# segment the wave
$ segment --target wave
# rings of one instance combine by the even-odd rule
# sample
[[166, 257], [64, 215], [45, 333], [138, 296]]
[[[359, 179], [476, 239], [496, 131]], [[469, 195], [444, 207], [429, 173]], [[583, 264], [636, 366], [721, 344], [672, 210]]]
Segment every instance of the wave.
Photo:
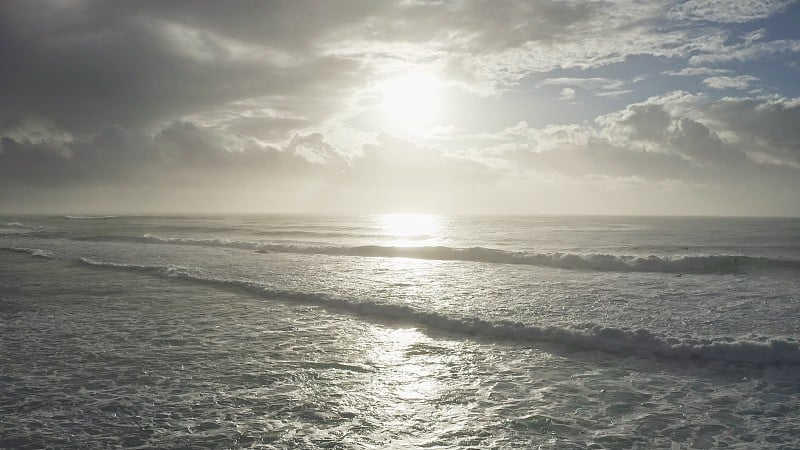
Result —
[[14, 228], [33, 229], [37, 229], [41, 228], [41, 226], [29, 225], [18, 222], [10, 222], [4, 224], [5, 226]]
[[56, 256], [52, 251], [34, 248], [22, 247], [0, 247], [0, 250], [5, 251], [20, 253], [26, 253], [30, 255], [35, 257], [50, 258], [55, 258]]
[[31, 229], [9, 228], [0, 228], [0, 235], [25, 235], [35, 233], [38, 231]]
[[[283, 230], [254, 230], [252, 234], [264, 236], [302, 236], [306, 237], [337, 238], [346, 237], [353, 238], [370, 238], [374, 239], [391, 238], [385, 234], [375, 233], [360, 233], [336, 231], [316, 231], [302, 230], [287, 229]], [[424, 234], [402, 236], [402, 240], [419, 241], [433, 239], [435, 236]]]
[[81, 258], [78, 262], [84, 265], [107, 269], [138, 272], [161, 277], [181, 280], [220, 288], [241, 290], [264, 298], [286, 300], [301, 304], [320, 306], [329, 309], [354, 315], [407, 323], [432, 330], [499, 339], [527, 342], [547, 342], [584, 350], [601, 351], [618, 354], [685, 360], [694, 359], [756, 364], [800, 364], [800, 342], [793, 339], [764, 338], [754, 341], [740, 340], [735, 338], [707, 339], [678, 339], [659, 336], [645, 329], [623, 329], [590, 324], [578, 327], [536, 326], [508, 321], [494, 321], [469, 317], [462, 318], [429, 311], [421, 311], [405, 305], [379, 303], [371, 301], [352, 301], [323, 294], [281, 290], [251, 281], [206, 277], [188, 268], [175, 266], [150, 266], [104, 262]]
[[118, 216], [111, 215], [103, 216], [80, 216], [68, 215], [64, 215], [63, 217], [64, 219], [73, 220], [104, 220], [117, 218]]
[[79, 241], [104, 242], [116, 242], [135, 243], [158, 244], [188, 245], [193, 246], [216, 247], [234, 248], [250, 250], [257, 250], [262, 248], [262, 244], [254, 241], [219, 238], [180, 238], [164, 237], [149, 233], [140, 236], [118, 235], [101, 235], [79, 236], [71, 239]]
[[19, 222], [9, 222], [2, 225], [6, 228], [0, 228], [0, 234], [25, 234], [40, 233], [52, 230], [56, 230], [56, 228], [46, 226], [42, 225], [32, 225], [26, 224]]
[[[257, 236], [274, 237], [292, 237], [315, 238], [315, 237], [328, 239], [337, 238], [370, 238], [375, 239], [387, 237], [386, 235], [375, 232], [366, 232], [327, 230], [322, 230], [286, 228], [272, 228], [268, 229], [237, 226], [212, 226], [182, 225], [153, 225], [149, 226], [150, 229], [165, 233], [203, 233], [208, 234], [245, 233]], [[403, 239], [414, 240], [418, 240], [433, 239], [431, 235], [420, 234], [420, 235], [407, 236]], [[147, 233], [151, 236], [158, 236], [153, 233]]]
[[565, 269], [610, 272], [652, 272], [682, 274], [731, 274], [744, 273], [756, 270], [800, 270], [800, 261], [735, 255], [689, 256], [671, 257], [650, 255], [646, 257], [603, 254], [541, 253], [515, 252], [481, 247], [457, 248], [438, 246], [404, 247], [380, 246], [333, 247], [323, 246], [305, 246], [270, 244], [259, 245], [258, 252], [267, 253], [277, 252], [284, 253], [319, 254], [342, 256], [381, 257], [399, 257], [419, 259], [467, 261], [489, 263], [530, 265]]
[[103, 235], [76, 237], [75, 240], [104, 241], [220, 247], [254, 250], [260, 253], [318, 254], [334, 256], [405, 258], [432, 260], [477, 262], [482, 263], [528, 265], [573, 270], [608, 272], [644, 272], [678, 274], [742, 274], [760, 271], [800, 271], [800, 261], [789, 259], [745, 256], [741, 255], [669, 256], [631, 256], [604, 254], [546, 253], [518, 252], [481, 247], [459, 248], [440, 246], [415, 246], [407, 247], [374, 245], [354, 246], [312, 246], [285, 244], [272, 244], [256, 241], [219, 238], [198, 238], [164, 237], [149, 233], [141, 236]]

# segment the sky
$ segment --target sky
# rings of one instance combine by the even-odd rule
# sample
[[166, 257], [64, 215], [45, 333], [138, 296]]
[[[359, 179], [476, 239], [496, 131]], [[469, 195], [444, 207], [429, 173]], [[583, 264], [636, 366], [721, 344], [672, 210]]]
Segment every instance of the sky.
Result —
[[352, 213], [421, 212], [472, 214], [627, 214], [800, 216], [800, 2], [779, 0], [459, 1], [40, 1], [0, 1], [0, 211], [51, 213]]

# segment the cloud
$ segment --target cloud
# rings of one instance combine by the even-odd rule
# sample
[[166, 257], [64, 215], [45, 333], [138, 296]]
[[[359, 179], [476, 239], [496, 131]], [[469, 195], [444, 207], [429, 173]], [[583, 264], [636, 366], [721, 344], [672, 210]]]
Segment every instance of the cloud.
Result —
[[[247, 136], [222, 133], [210, 128], [202, 128], [188, 122], [175, 122], [152, 136], [131, 131], [118, 126], [109, 127], [101, 133], [90, 138], [61, 141], [37, 139], [33, 134], [1, 137], [0, 145], [0, 183], [7, 185], [23, 184], [34, 186], [69, 186], [78, 184], [97, 185], [108, 184], [207, 185], [215, 183], [227, 183], [240, 177], [300, 178], [328, 173], [331, 167], [340, 167], [347, 162], [317, 135], [296, 135], [282, 148], [266, 146]], [[327, 168], [321, 171], [322, 162]]]
[[[214, 125], [272, 140], [286, 139], [294, 132], [306, 132], [343, 115], [343, 111], [359, 110], [352, 100], [369, 87], [371, 78], [415, 66], [433, 67], [452, 83], [489, 96], [510, 88], [529, 75], [558, 69], [597, 68], [640, 54], [666, 58], [691, 58], [694, 64], [798, 51], [797, 41], [757, 41], [761, 35], [755, 32], [743, 42], [725, 46], [728, 35], [715, 26], [683, 24], [684, 17], [711, 19], [727, 17], [736, 22], [766, 17], [784, 9], [785, 2], [750, 3], [690, 2], [665, 7], [659, 2], [568, 2], [558, 1], [368, 2], [348, 1], [226, 4], [202, 0], [187, 8], [171, 2], [111, 3], [90, 0], [72, 3], [54, 2], [44, 9], [25, 2], [3, 2], [0, 6], [0, 40], [10, 51], [4, 52], [4, 69], [0, 74], [0, 120], [32, 118], [45, 119], [72, 133], [96, 133], [114, 124], [131, 129], [158, 127], [178, 119]], [[607, 97], [630, 93], [612, 78], [572, 78], [573, 85]]]
[[792, 3], [792, 0], [742, 0], [734, 2], [722, 0], [689, 0], [677, 4], [669, 9], [667, 16], [675, 20], [688, 20], [727, 23], [741, 23], [766, 18], [783, 10]]
[[573, 88], [567, 87], [561, 89], [559, 97], [560, 100], [570, 101], [570, 102], [575, 100], [576, 96], [576, 92]]
[[[753, 62], [796, 69], [800, 43], [790, 32], [773, 31], [772, 17], [788, 10], [789, 1], [656, 1], [580, 2], [549, 0], [495, 2], [482, 0], [361, 2], [357, 0], [223, 3], [207, 0], [191, 2], [54, 2], [34, 3], [19, 1], [0, 2], [0, 181], [5, 195], [20, 187], [57, 191], [116, 186], [178, 189], [236, 187], [249, 192], [297, 192], [292, 202], [307, 194], [321, 204], [337, 195], [379, 206], [381, 193], [399, 199], [425, 201], [425, 190], [443, 196], [448, 189], [495, 205], [498, 185], [507, 192], [558, 185], [671, 186], [730, 185], [750, 176], [768, 186], [798, 176], [798, 101], [792, 84], [768, 86], [789, 76], [782, 72], [767, 77]], [[429, 72], [441, 80], [443, 115], [435, 133], [387, 132], [374, 112], [381, 101], [376, 86], [399, 73]], [[720, 98], [722, 89], [749, 89], [755, 84], [775, 97]], [[544, 96], [531, 86], [552, 89], [552, 95]]]
[[561, 86], [574, 86], [589, 90], [615, 90], [619, 89], [624, 85], [623, 81], [606, 78], [597, 77], [583, 78], [559, 77], [561, 78], [549, 78], [540, 82], [537, 86], [546, 86], [550, 85]]
[[703, 83], [707, 86], [714, 89], [746, 89], [755, 81], [760, 80], [756, 77], [745, 75], [741, 75], [739, 76], [719, 76], [704, 78]]
[[344, 28], [341, 40], [329, 43], [324, 47], [329, 54], [371, 61], [390, 71], [409, 65], [432, 65], [476, 92], [492, 94], [511, 87], [528, 75], [562, 69], [591, 69], [625, 61], [627, 57], [643, 55], [665, 58], [713, 57], [729, 38], [729, 33], [710, 23], [686, 22], [688, 17], [709, 21], [726, 19], [725, 22], [744, 22], [764, 18], [782, 11], [787, 3], [750, 4], [732, 7], [726, 2], [665, 4], [661, 2], [563, 2], [546, 0], [534, 2], [509, 1], [500, 3], [476, 1], [452, 2], [406, 2], [387, 9], [364, 22]]
[[[538, 83], [536, 87], [547, 86], [574, 86], [591, 92], [595, 95], [603, 97], [614, 97], [626, 94], [632, 92], [632, 90], [622, 88], [628, 84], [620, 80], [598, 77], [581, 78], [561, 77], [556, 78], [548, 78]], [[560, 98], [564, 100], [564, 89], [572, 90], [574, 98], [574, 89], [569, 87], [562, 89], [562, 94]]]
[[708, 118], [718, 123], [721, 129], [742, 147], [769, 154], [785, 161], [795, 163], [800, 162], [800, 129], [797, 125], [800, 121], [800, 98], [725, 98], [705, 106], [704, 111]]
[[[725, 164], [745, 162], [740, 156], [749, 156], [756, 152], [772, 155], [774, 164], [790, 168], [795, 166], [800, 159], [800, 135], [792, 123], [800, 118], [800, 99], [742, 98], [727, 97], [715, 100], [682, 92], [653, 97], [644, 102], [628, 106], [625, 110], [597, 118], [602, 127], [601, 133], [609, 137], [616, 145], [632, 148], [641, 148], [680, 155], [690, 160], [704, 162], [715, 160], [721, 165], [717, 169], [725, 169]], [[754, 158], [750, 158], [749, 165], [755, 164]]]
[[[293, 34], [280, 36], [271, 26], [291, 12], [278, 5], [266, 15], [256, 15], [242, 5], [222, 8], [212, 2], [198, 2], [179, 15], [168, 3], [149, 3], [134, 12], [130, 3], [86, 2], [53, 5], [54, 11], [21, 2], [3, 2], [0, 18], [0, 40], [9, 51], [4, 53], [4, 69], [0, 74], [0, 120], [30, 117], [46, 119], [74, 133], [96, 133], [114, 123], [131, 129], [155, 126], [189, 115], [211, 110], [224, 111], [229, 104], [246, 100], [256, 109], [270, 108], [317, 123], [340, 107], [341, 96], [364, 74], [356, 61], [315, 54], [290, 38], [294, 34], [300, 42], [309, 37], [300, 30], [308, 30], [311, 37], [323, 30], [309, 30], [305, 21], [314, 22], [311, 12]], [[212, 13], [217, 14], [218, 23], [212, 26]], [[315, 108], [307, 108], [313, 100]], [[257, 37], [269, 38], [258, 42]]]
[[770, 57], [782, 56], [786, 57], [795, 54], [800, 53], [800, 40], [773, 40], [775, 41], [755, 42], [747, 42], [728, 45], [719, 45], [713, 52], [705, 52], [689, 57], [689, 63], [694, 65], [709, 64], [718, 64], [737, 61], [741, 62]]
[[764, 39], [767, 33], [767, 28], [760, 28], [747, 33], [742, 37], [742, 40], [747, 43], [752, 43]]
[[594, 125], [563, 125], [534, 128], [523, 122], [499, 132], [497, 143], [486, 150], [494, 157], [508, 161], [503, 167], [522, 167], [535, 172], [555, 173], [566, 177], [632, 177], [650, 183], [661, 183], [669, 180], [732, 187], [745, 182], [766, 185], [774, 184], [795, 185], [800, 174], [800, 136], [792, 121], [800, 120], [800, 99], [730, 98], [711, 100], [704, 96], [679, 91], [646, 100], [597, 118]]
[[672, 76], [684, 76], [689, 77], [698, 76], [721, 75], [730, 73], [731, 71], [727, 69], [714, 68], [700, 67], [685, 67], [679, 70], [669, 71], [664, 72], [665, 75]]

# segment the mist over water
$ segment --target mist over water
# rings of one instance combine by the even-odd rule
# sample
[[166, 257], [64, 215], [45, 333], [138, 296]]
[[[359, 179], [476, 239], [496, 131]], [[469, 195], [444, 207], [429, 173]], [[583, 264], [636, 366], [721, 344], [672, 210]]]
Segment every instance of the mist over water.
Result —
[[0, 354], [0, 408], [3, 418], [0, 447], [85, 446], [320, 447], [548, 448], [711, 447], [798, 447], [800, 351], [800, 219], [644, 217], [458, 217], [400, 214], [356, 217], [271, 216], [223, 217], [80, 216], [0, 216], [0, 312], [4, 344]]

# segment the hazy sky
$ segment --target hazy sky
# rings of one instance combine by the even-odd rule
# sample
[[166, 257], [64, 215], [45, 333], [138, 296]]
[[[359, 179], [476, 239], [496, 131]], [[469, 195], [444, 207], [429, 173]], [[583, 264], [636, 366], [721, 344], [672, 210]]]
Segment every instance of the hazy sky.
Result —
[[7, 212], [363, 212], [550, 213], [800, 215], [800, 2], [763, 0], [613, 1], [236, 1], [20, 1], [0, 1], [0, 209]]

